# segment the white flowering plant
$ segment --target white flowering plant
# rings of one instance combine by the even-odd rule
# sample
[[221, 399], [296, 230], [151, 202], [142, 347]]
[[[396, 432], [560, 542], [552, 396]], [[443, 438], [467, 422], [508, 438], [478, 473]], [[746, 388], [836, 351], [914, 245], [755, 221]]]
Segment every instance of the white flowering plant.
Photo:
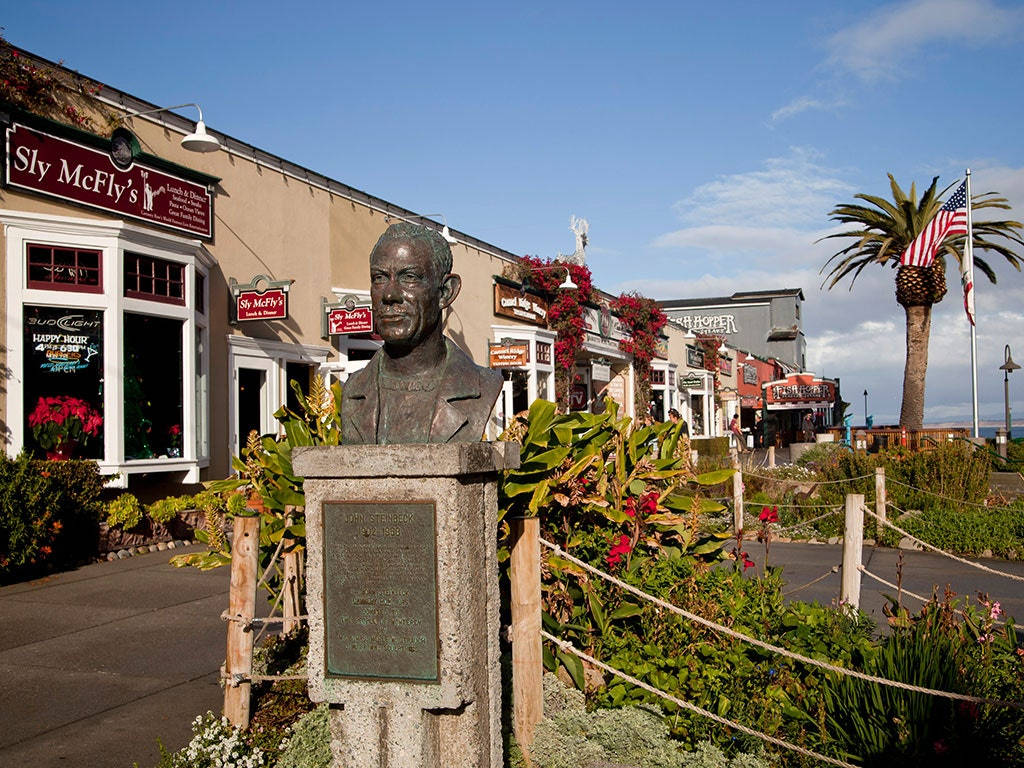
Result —
[[193, 737], [189, 744], [179, 751], [171, 754], [164, 753], [159, 768], [267, 768], [270, 764], [270, 756], [258, 747], [251, 746], [240, 729], [232, 726], [226, 718], [208, 712], [196, 717], [192, 724]]

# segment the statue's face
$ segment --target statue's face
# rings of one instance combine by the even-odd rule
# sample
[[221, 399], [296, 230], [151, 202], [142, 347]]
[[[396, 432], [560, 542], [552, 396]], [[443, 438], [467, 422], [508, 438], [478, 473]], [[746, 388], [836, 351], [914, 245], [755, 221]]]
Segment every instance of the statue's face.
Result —
[[379, 334], [387, 345], [416, 347], [435, 332], [440, 333], [441, 313], [454, 297], [447, 286], [446, 276], [438, 274], [427, 247], [421, 243], [397, 240], [385, 243], [373, 252], [370, 259], [371, 297], [375, 325]]

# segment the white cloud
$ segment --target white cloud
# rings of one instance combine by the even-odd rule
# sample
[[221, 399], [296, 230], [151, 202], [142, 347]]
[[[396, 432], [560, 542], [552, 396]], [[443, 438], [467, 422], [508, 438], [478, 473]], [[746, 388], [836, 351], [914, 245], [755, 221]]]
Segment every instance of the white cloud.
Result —
[[735, 225], [746, 227], [796, 227], [821, 224], [824, 215], [839, 200], [851, 195], [854, 188], [837, 176], [835, 171], [820, 164], [820, 155], [813, 149], [796, 147], [787, 156], [767, 159], [762, 170], [722, 176], [695, 189], [692, 194], [674, 204], [674, 210], [683, 222], [694, 226]]
[[979, 44], [1010, 37], [1019, 32], [1024, 16], [1020, 8], [1004, 8], [989, 0], [912, 0], [883, 7], [862, 20], [834, 34], [828, 41], [829, 63], [843, 70], [852, 72], [867, 80], [895, 77], [901, 67], [924, 47], [961, 43]]
[[[820, 374], [841, 379], [842, 393], [860, 419], [863, 408], [861, 392], [869, 389], [869, 406], [878, 424], [898, 421], [905, 356], [905, 313], [894, 299], [894, 269], [870, 266], [851, 285], [848, 278], [831, 290], [821, 289], [820, 268], [841, 245], [839, 241], [815, 242], [836, 229], [821, 231], [829, 209], [858, 191], [812, 152], [794, 149], [787, 157], [771, 159], [759, 170], [724, 176], [700, 187], [674, 206], [687, 226], [658, 236], [653, 242], [662, 259], [676, 257], [663, 273], [671, 278], [627, 281], [618, 290], [635, 290], [658, 299], [723, 296], [742, 291], [798, 287], [804, 290], [803, 327], [807, 337], [808, 367]], [[1004, 344], [1021, 345], [1015, 357], [1024, 360], [1024, 277], [1006, 266], [1001, 257], [990, 257], [1000, 279], [997, 287], [977, 276], [979, 411], [982, 420], [1000, 418], [1002, 411], [1002, 378], [998, 371]], [[926, 421], [971, 421], [969, 326], [963, 313], [957, 269], [948, 269], [949, 294], [933, 311], [925, 416]], [[1011, 201], [1011, 218], [1020, 219], [1024, 206], [1024, 169], [973, 163], [974, 191], [996, 190]], [[1024, 372], [1011, 385], [1015, 413], [1024, 414]]]
[[826, 101], [806, 96], [802, 96], [775, 110], [769, 118], [769, 125], [771, 126], [804, 112], [816, 110], [820, 111], [837, 109], [847, 104], [843, 99], [837, 99]]

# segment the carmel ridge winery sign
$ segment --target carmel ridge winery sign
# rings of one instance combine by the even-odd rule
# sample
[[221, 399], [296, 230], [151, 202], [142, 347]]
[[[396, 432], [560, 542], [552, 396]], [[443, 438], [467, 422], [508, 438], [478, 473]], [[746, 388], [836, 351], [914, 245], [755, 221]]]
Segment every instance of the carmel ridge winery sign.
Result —
[[7, 130], [6, 184], [50, 196], [154, 223], [180, 231], [209, 238], [212, 234], [212, 196], [209, 189], [205, 186], [133, 161], [123, 169], [117, 166], [109, 153], [14, 122]]

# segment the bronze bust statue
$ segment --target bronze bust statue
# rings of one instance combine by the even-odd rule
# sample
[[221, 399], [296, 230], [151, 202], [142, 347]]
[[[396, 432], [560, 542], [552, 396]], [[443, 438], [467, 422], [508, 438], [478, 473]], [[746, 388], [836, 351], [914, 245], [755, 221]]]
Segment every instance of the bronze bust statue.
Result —
[[477, 365], [442, 332], [442, 312], [453, 303], [461, 288], [461, 278], [452, 272], [452, 254], [448, 243], [433, 229], [405, 222], [392, 225], [383, 233], [370, 254], [371, 299], [375, 329], [385, 342], [364, 369], [351, 376], [343, 387], [342, 412], [344, 444], [374, 444], [475, 442], [482, 438], [488, 416], [502, 386], [501, 374]]

